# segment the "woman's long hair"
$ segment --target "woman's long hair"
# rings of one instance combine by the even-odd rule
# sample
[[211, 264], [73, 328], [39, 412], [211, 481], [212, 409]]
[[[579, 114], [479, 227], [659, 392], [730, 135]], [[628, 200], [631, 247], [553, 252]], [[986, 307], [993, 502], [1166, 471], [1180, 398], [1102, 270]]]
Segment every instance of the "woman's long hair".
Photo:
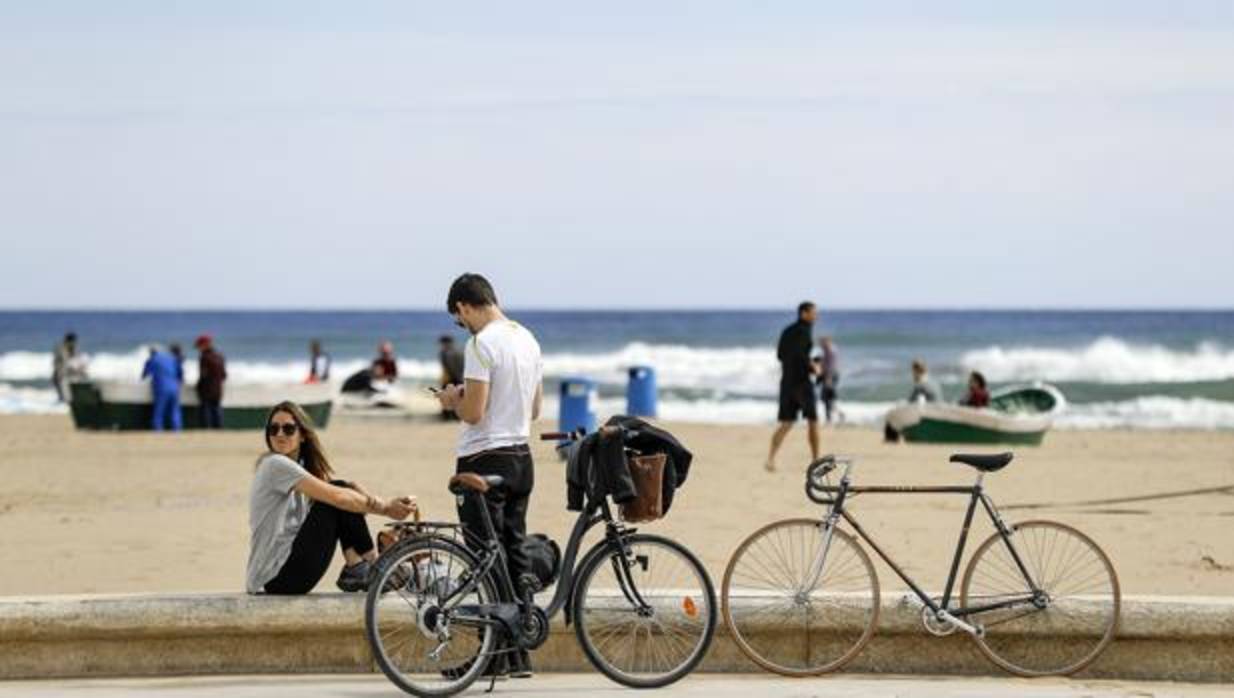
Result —
[[273, 407], [267, 417], [265, 425], [265, 438], [268, 451], [273, 452], [269, 428], [275, 414], [282, 412], [291, 416], [298, 426], [301, 439], [299, 454], [300, 462], [311, 475], [327, 482], [333, 478], [333, 471], [322, 447], [311, 418], [299, 405], [291, 401], [283, 401]]

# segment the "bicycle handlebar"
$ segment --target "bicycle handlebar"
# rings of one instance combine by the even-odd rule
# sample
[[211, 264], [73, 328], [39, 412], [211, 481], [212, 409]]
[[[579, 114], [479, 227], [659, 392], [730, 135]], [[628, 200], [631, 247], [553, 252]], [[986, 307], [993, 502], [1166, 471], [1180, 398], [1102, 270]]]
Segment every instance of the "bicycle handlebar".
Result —
[[[640, 432], [619, 426], [603, 426], [598, 431], [602, 438], [608, 438], [616, 436], [620, 436], [624, 441], [638, 436]], [[585, 433], [581, 429], [571, 432], [547, 432], [540, 434], [540, 440], [545, 441], [577, 441], [584, 437]]]

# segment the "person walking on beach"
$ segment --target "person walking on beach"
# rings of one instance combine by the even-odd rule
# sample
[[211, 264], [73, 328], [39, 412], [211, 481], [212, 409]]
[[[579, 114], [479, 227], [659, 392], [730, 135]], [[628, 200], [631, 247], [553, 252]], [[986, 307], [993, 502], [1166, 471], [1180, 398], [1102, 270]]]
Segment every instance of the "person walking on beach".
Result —
[[180, 389], [183, 382], [183, 369], [172, 353], [162, 351], [156, 346], [152, 346], [142, 372], [142, 379], [150, 378], [153, 402], [151, 428], [155, 431], [162, 431], [167, 428], [177, 432], [182, 430], [182, 420], [180, 398]]
[[69, 386], [70, 380], [84, 374], [81, 365], [82, 361], [77, 351], [77, 335], [73, 332], [67, 332], [63, 339], [55, 348], [53, 355], [52, 382], [60, 402], [67, 402], [71, 397]]
[[331, 364], [331, 358], [329, 354], [324, 351], [319, 340], [313, 339], [310, 343], [310, 372], [305, 382], [311, 384], [324, 382], [328, 381]]
[[815, 397], [812, 377], [818, 370], [810, 356], [813, 345], [812, 329], [818, 314], [814, 303], [806, 301], [798, 305], [797, 320], [782, 331], [778, 344], [777, 356], [781, 364], [782, 374], [779, 390], [779, 400], [778, 427], [772, 435], [769, 454], [764, 468], [769, 472], [774, 472], [776, 468], [775, 459], [784, 439], [799, 414], [804, 416], [807, 421], [807, 433], [812, 461], [819, 457], [819, 434], [817, 420], [817, 401]]
[[824, 336], [819, 340], [820, 354], [817, 361], [818, 367], [817, 379], [820, 400], [823, 404], [825, 412], [825, 419], [829, 425], [832, 421], [834, 411], [841, 420], [844, 416], [835, 406], [839, 376], [838, 367], [838, 353], [830, 336]]
[[195, 346], [199, 352], [199, 375], [196, 387], [199, 400], [202, 429], [221, 429], [223, 422], [222, 400], [224, 391], [223, 386], [227, 376], [224, 356], [215, 349], [211, 335], [203, 334], [196, 339]]
[[379, 514], [400, 521], [416, 510], [416, 499], [410, 495], [386, 500], [373, 495], [357, 483], [337, 480], [310, 417], [296, 404], [287, 400], [275, 406], [267, 417], [265, 433], [266, 453], [259, 458], [249, 494], [250, 549], [246, 575], [246, 591], [251, 594], [306, 594], [316, 586], [332, 562], [336, 546], [341, 547], [345, 565], [335, 584], [346, 592], [366, 590], [371, 578], [371, 565], [377, 555], [364, 515]]
[[[464, 380], [464, 357], [455, 344], [454, 339], [451, 335], [441, 335], [438, 341], [439, 350], [438, 355], [441, 368], [439, 387], [444, 388], [449, 385], [462, 385]], [[445, 420], [453, 420], [458, 418], [454, 412], [443, 409], [440, 416]]]
[[[529, 330], [504, 316], [492, 286], [482, 275], [467, 273], [454, 280], [445, 305], [457, 324], [472, 333], [464, 349], [463, 385], [449, 384], [438, 395], [442, 409], [454, 411], [465, 424], [458, 438], [456, 472], [503, 476], [503, 484], [486, 492], [483, 500], [507, 555], [510, 576], [518, 593], [526, 590], [528, 577], [534, 578], [523, 544], [526, 537], [526, 516], [534, 482], [534, 465], [528, 444], [531, 422], [539, 416], [542, 404], [542, 361], [539, 343]], [[531, 666], [526, 651], [498, 655], [488, 671], [496, 675], [506, 672], [515, 677], [531, 676]], [[464, 526], [482, 539], [486, 536], [482, 515], [475, 498], [465, 498], [459, 506], [458, 515]]]

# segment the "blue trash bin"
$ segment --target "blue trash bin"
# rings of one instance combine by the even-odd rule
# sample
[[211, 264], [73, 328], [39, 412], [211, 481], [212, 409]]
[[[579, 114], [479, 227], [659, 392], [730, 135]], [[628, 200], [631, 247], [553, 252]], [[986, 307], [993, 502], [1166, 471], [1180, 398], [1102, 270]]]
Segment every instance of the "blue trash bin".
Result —
[[627, 415], [653, 417], [657, 416], [657, 390], [655, 369], [649, 366], [632, 366], [628, 372], [627, 399]]
[[588, 433], [595, 431], [597, 419], [594, 409], [594, 401], [596, 390], [596, 382], [586, 377], [569, 377], [562, 379], [560, 387], [559, 416], [559, 430], [563, 432], [571, 432], [581, 427]]

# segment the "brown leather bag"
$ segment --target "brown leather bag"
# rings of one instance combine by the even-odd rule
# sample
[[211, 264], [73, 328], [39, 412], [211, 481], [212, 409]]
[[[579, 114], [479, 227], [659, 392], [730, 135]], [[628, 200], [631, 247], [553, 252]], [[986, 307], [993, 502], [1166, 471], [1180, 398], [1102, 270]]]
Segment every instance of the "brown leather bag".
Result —
[[623, 519], [631, 523], [642, 523], [656, 520], [663, 516], [663, 482], [667, 456], [662, 453], [657, 454], [629, 456], [627, 462], [636, 492], [636, 498], [620, 505], [620, 512]]

